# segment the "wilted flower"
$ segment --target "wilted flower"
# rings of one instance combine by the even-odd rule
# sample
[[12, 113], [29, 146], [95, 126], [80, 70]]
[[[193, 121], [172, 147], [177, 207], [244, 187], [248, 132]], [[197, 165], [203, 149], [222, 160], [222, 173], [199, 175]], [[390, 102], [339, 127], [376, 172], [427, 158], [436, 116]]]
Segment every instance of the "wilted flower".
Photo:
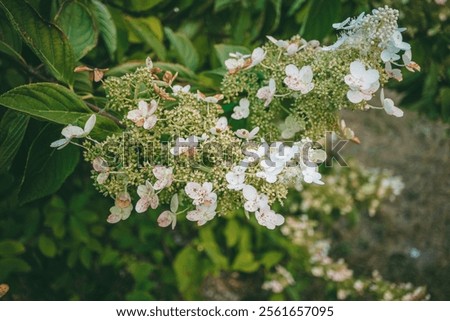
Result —
[[284, 124], [281, 125], [281, 137], [284, 139], [289, 139], [295, 136], [296, 133], [302, 130], [302, 128], [301, 124], [297, 121], [295, 117], [291, 115], [290, 115], [286, 117]]
[[240, 129], [235, 132], [236, 136], [242, 139], [251, 140], [256, 136], [259, 131], [259, 127], [255, 127], [255, 128], [250, 131], [250, 132], [246, 129]]

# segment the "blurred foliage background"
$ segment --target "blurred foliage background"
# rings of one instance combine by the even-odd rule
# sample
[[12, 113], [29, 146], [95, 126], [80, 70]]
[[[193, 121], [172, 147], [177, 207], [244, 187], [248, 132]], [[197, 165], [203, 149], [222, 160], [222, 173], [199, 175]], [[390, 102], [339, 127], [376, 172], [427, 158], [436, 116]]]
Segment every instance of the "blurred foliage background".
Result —
[[[313, 274], [309, 244], [297, 244], [280, 231], [269, 231], [232, 214], [199, 228], [182, 220], [174, 231], [159, 228], [156, 223], [157, 213], [134, 215], [127, 222], [112, 226], [105, 222], [110, 201], [99, 196], [91, 185], [89, 164], [80, 163], [80, 152], [74, 145], [56, 153], [47, 146], [58, 136], [62, 126], [47, 123], [44, 116], [30, 112], [31, 116], [0, 106], [0, 283], [9, 283], [10, 293], [4, 298], [18, 300], [126, 300], [233, 299], [292, 299], [381, 298], [391, 284], [378, 282], [372, 275], [359, 276], [386, 288], [377, 293], [351, 294], [344, 284]], [[308, 40], [317, 39], [328, 44], [337, 39], [331, 24], [384, 4], [401, 10], [400, 26], [407, 27], [406, 40], [412, 44], [414, 59], [422, 68], [422, 73], [407, 73], [404, 81], [393, 86], [402, 99], [399, 105], [419, 112], [430, 118], [448, 122], [450, 115], [450, 42], [449, 5], [445, 1], [417, 0], [243, 0], [169, 0], [111, 0], [107, 1], [89, 0], [68, 1], [52, 0], [0, 1], [0, 93], [34, 82], [57, 82], [71, 88], [80, 97], [100, 107], [106, 103], [101, 82], [92, 82], [90, 73], [72, 73], [74, 67], [81, 65], [107, 70], [105, 76], [121, 75], [143, 64], [148, 55], [160, 66], [178, 72], [181, 79], [204, 91], [217, 92], [224, 72], [223, 62], [230, 51], [246, 52], [264, 42], [266, 34], [285, 40], [298, 33]], [[371, 179], [361, 174], [333, 198], [332, 190], [327, 211], [302, 206], [302, 195], [295, 192], [279, 211], [298, 217], [303, 213], [320, 222], [316, 232], [332, 238], [333, 224], [345, 213], [349, 225], [357, 224], [361, 215], [367, 215], [372, 200], [383, 201], [388, 195], [377, 195], [376, 188], [365, 198], [358, 197], [356, 191]], [[286, 267], [296, 282], [287, 282], [281, 291], [261, 290], [262, 284], [273, 279], [279, 266]]]

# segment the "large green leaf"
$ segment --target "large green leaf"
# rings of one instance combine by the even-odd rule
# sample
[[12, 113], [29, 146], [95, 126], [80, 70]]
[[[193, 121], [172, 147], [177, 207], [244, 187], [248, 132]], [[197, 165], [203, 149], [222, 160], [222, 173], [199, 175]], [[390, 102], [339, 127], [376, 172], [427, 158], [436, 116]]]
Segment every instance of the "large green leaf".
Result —
[[341, 0], [310, 0], [308, 4], [308, 13], [306, 17], [306, 20], [302, 26], [300, 33], [303, 37], [309, 40], [317, 39], [318, 40], [322, 40], [331, 30], [331, 25], [336, 22], [339, 18], [341, 9]]
[[178, 58], [185, 66], [194, 71], [198, 68], [200, 60], [198, 53], [191, 41], [183, 34], [179, 33], [174, 33], [169, 27], [164, 28], [166, 34], [168, 38], [175, 50]]
[[9, 22], [4, 12], [0, 10], [0, 41], [4, 42], [5, 43], [9, 46], [15, 51], [17, 52], [21, 52], [22, 48], [22, 41], [15, 30], [14, 29]]
[[28, 124], [29, 117], [21, 113], [18, 113], [12, 110], [8, 110], [1, 119], [0, 124], [0, 171], [8, 171], [21, 144]]
[[97, 0], [93, 0], [90, 7], [91, 9], [91, 13], [94, 17], [96, 21], [102, 38], [105, 44], [109, 54], [109, 55], [112, 60], [117, 49], [117, 29], [111, 14], [108, 9], [104, 4]]
[[1, 52], [7, 55], [17, 61], [25, 65], [26, 63], [22, 56], [8, 44], [2, 41], [0, 41], [0, 52]]
[[150, 20], [143, 18], [135, 18], [127, 16], [125, 19], [130, 29], [136, 36], [139, 39], [153, 50], [160, 60], [166, 60], [166, 50], [163, 44], [159, 38], [158, 31], [155, 33], [154, 29], [151, 24]]
[[68, 89], [58, 84], [46, 83], [36, 83], [17, 87], [0, 96], [0, 105], [25, 113], [38, 118], [57, 123], [66, 125], [70, 123], [74, 124], [78, 120], [82, 117], [91, 112], [89, 108], [85, 105], [81, 99]]
[[55, 242], [49, 237], [45, 235], [41, 235], [39, 238], [38, 242], [38, 246], [41, 251], [45, 256], [49, 257], [53, 257], [55, 256], [57, 252], [57, 248]]
[[4, 279], [8, 277], [11, 273], [22, 273], [29, 272], [31, 269], [30, 265], [25, 261], [21, 259], [13, 257], [9, 258], [0, 259], [0, 279]]
[[34, 9], [27, 3], [23, 0], [0, 0], [0, 6], [4, 11], [7, 17], [14, 28], [21, 36], [24, 41], [47, 67], [52, 74], [60, 81], [70, 84], [73, 82], [73, 73], [74, 61], [72, 48], [67, 38], [61, 30], [54, 24], [44, 21]]
[[64, 3], [55, 20], [67, 36], [72, 46], [75, 60], [79, 60], [83, 57], [96, 46], [98, 38], [98, 30], [87, 7], [76, 1], [69, 1]]
[[28, 152], [27, 159], [23, 181], [19, 195], [19, 202], [23, 204], [51, 194], [57, 191], [65, 181], [68, 176], [72, 173], [79, 161], [79, 148], [71, 145], [59, 150], [50, 147], [51, 143], [60, 137], [60, 127], [55, 125], [48, 124], [41, 131], [32, 144]]

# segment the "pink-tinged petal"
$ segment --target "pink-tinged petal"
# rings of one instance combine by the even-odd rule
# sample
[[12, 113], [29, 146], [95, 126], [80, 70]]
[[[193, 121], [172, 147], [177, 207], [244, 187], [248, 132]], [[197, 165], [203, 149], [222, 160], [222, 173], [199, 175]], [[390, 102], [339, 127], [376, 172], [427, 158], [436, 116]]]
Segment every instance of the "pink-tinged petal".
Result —
[[192, 199], [197, 199], [198, 197], [198, 192], [201, 188], [201, 185], [195, 182], [189, 182], [185, 187], [185, 191], [188, 196]]
[[159, 180], [161, 180], [165, 177], [166, 169], [164, 166], [155, 166], [152, 170], [153, 173], [155, 177]]
[[190, 221], [194, 221], [194, 222], [199, 220], [200, 218], [200, 216], [198, 210], [193, 210], [195, 211], [189, 211], [186, 216], [186, 218]]
[[153, 114], [156, 110], [158, 106], [158, 103], [154, 100], [153, 99], [150, 103], [150, 107], [148, 111], [148, 114]]
[[269, 81], [269, 88], [271, 92], [272, 96], [275, 92], [276, 88], [276, 84], [274, 79], [272, 77]]
[[70, 141], [70, 139], [65, 138], [52, 142], [50, 145], [50, 147], [54, 148], [61, 149], [68, 145]]
[[100, 173], [97, 177], [97, 183], [101, 185], [105, 183], [109, 176], [109, 173], [107, 172], [103, 172], [105, 173]]
[[96, 121], [96, 115], [94, 114], [92, 115], [91, 115], [85, 124], [84, 129], [84, 134], [87, 135], [91, 132], [95, 125]]
[[171, 199], [170, 208], [170, 210], [174, 213], [176, 213], [178, 210], [179, 205], [179, 201], [178, 194], [174, 194]]
[[138, 109], [141, 113], [141, 115], [146, 115], [148, 113], [149, 109], [148, 103], [146, 101], [142, 100], [141, 99], [138, 103]]
[[159, 197], [156, 195], [153, 196], [149, 198], [150, 203], [150, 207], [153, 209], [156, 209], [159, 205]]
[[153, 128], [155, 125], [158, 119], [157, 116], [153, 115], [149, 117], [145, 120], [143, 127], [148, 130]]
[[136, 109], [137, 110], [132, 110], [128, 112], [127, 116], [127, 120], [128, 119], [132, 121], [135, 122], [141, 119], [142, 117], [142, 113], [141, 111]]
[[137, 203], [136, 204], [135, 208], [136, 212], [141, 213], [147, 211], [150, 205], [150, 200], [148, 197], [144, 197], [144, 198], [139, 199]]
[[64, 137], [68, 138], [81, 137], [84, 135], [84, 130], [77, 126], [69, 125], [64, 128], [63, 129], [61, 133]]
[[352, 75], [358, 77], [358, 78], [363, 77], [366, 71], [366, 69], [362, 62], [360, 61], [355, 61], [350, 64], [350, 71]]
[[161, 227], [165, 227], [169, 226], [172, 222], [173, 218], [170, 211], [163, 211], [159, 216], [157, 220], [158, 225]]
[[111, 224], [113, 224], [117, 223], [121, 220], [121, 216], [117, 214], [110, 214], [107, 219], [107, 222]]
[[363, 96], [361, 92], [357, 91], [349, 90], [347, 93], [347, 98], [348, 98], [350, 102], [355, 103], [359, 103], [363, 100]]

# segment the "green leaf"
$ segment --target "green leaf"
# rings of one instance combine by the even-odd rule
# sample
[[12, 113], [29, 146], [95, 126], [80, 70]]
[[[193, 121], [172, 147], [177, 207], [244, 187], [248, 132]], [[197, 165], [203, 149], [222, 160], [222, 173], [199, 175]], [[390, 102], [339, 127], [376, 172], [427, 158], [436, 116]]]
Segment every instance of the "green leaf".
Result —
[[239, 52], [243, 54], [248, 54], [252, 52], [247, 48], [243, 46], [233, 45], [222, 44], [213, 45], [216, 52], [217, 57], [222, 66], [225, 67], [225, 60], [229, 59], [229, 54], [232, 53]]
[[16, 112], [12, 110], [7, 110], [0, 122], [0, 171], [8, 171], [20, 147], [29, 121], [29, 117], [23, 114]]
[[162, 42], [154, 32], [149, 24], [145, 18], [133, 18], [128, 16], [124, 18], [130, 29], [139, 39], [153, 50], [160, 60], [166, 60], [166, 50]]
[[38, 118], [65, 125], [76, 122], [80, 117], [86, 116], [87, 113], [91, 113], [90, 109], [85, 105], [81, 99], [68, 89], [58, 84], [46, 83], [36, 83], [18, 87], [11, 90], [0, 96], [0, 104], [8, 108], [25, 113]]
[[240, 271], [248, 273], [254, 272], [259, 268], [260, 264], [256, 261], [255, 260], [253, 253], [248, 251], [244, 251], [246, 252], [239, 252], [234, 261], [232, 267], [233, 270]]
[[168, 38], [175, 50], [178, 58], [184, 65], [190, 69], [195, 71], [198, 67], [200, 61], [198, 53], [191, 41], [183, 34], [178, 33], [174, 33], [169, 27], [164, 28], [166, 34]]
[[164, 0], [113, 0], [113, 3], [127, 10], [128, 11], [140, 13], [143, 11], [146, 11], [152, 8]]
[[236, 245], [239, 239], [239, 235], [240, 229], [239, 223], [234, 219], [232, 219], [228, 221], [224, 232], [226, 240], [227, 246], [228, 248], [232, 247]]
[[0, 279], [5, 279], [12, 273], [25, 273], [30, 271], [31, 269], [30, 265], [25, 261], [21, 259], [17, 258], [3, 258], [5, 259], [0, 259]]
[[312, 1], [310, 0], [308, 4], [308, 13], [306, 17], [306, 20], [302, 26], [300, 33], [303, 37], [309, 40], [317, 39], [318, 40], [322, 40], [331, 30], [333, 22], [334, 24], [339, 19], [341, 7], [341, 3], [340, 0], [316, 0]]
[[38, 246], [40, 250], [45, 256], [49, 257], [53, 257], [56, 255], [57, 251], [56, 245], [54, 241], [50, 238], [45, 235], [41, 235], [39, 238], [38, 242]]
[[66, 1], [63, 5], [55, 20], [67, 36], [73, 49], [74, 58], [78, 61], [96, 46], [98, 38], [98, 31], [91, 15], [87, 7], [76, 1]]
[[0, 52], [2, 52], [18, 62], [24, 65], [26, 65], [26, 63], [22, 56], [10, 46], [6, 43], [2, 41], [0, 41]]
[[28, 154], [22, 186], [19, 195], [19, 203], [24, 204], [29, 202], [51, 194], [57, 191], [65, 181], [68, 176], [72, 173], [79, 161], [79, 149], [71, 144], [63, 149], [59, 150], [50, 147], [51, 142], [57, 140], [60, 134], [60, 127], [49, 124], [43, 128], [30, 147]]
[[72, 85], [73, 79], [73, 75], [74, 61], [72, 48], [67, 38], [61, 30], [54, 24], [44, 21], [34, 9], [27, 3], [23, 0], [0, 0], [0, 4], [10, 22], [14, 28], [21, 36], [24, 41], [38, 57], [47, 67], [52, 74], [59, 80]]
[[227, 257], [222, 254], [220, 248], [215, 239], [212, 229], [208, 227], [203, 227], [199, 233], [199, 237], [204, 248], [208, 256], [214, 264], [214, 265], [217, 270], [228, 269], [228, 261]]
[[115, 59], [114, 58], [114, 54], [117, 49], [117, 29], [111, 14], [108, 9], [104, 4], [97, 0], [93, 0], [90, 6], [91, 12], [95, 19], [100, 32], [101, 37], [105, 44], [109, 55], [111, 60]]
[[14, 29], [9, 22], [4, 12], [0, 10], [0, 41], [4, 42], [5, 43], [9, 46], [15, 51], [20, 53], [22, 49], [22, 41], [15, 30]]
[[215, 0], [214, 3], [214, 12], [216, 13], [238, 2], [238, 0]]
[[280, 262], [284, 255], [282, 253], [274, 251], [265, 252], [261, 260], [261, 264], [263, 264], [267, 270], [274, 266]]
[[192, 246], [187, 246], [180, 251], [174, 260], [173, 267], [176, 275], [178, 288], [183, 295], [184, 299], [189, 300], [195, 300], [200, 298], [198, 293], [202, 279], [202, 266], [200, 261], [199, 254]]
[[14, 256], [22, 253], [25, 252], [25, 248], [23, 244], [17, 241], [10, 240], [0, 241], [0, 256], [5, 257], [10, 256]]

